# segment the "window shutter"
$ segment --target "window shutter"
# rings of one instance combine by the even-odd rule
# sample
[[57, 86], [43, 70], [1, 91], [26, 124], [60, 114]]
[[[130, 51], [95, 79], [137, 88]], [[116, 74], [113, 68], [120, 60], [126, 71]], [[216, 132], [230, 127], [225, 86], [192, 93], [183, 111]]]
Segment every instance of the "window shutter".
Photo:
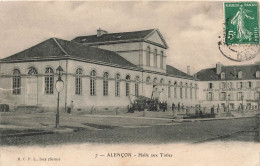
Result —
[[214, 89], [214, 83], [212, 83], [212, 89]]
[[237, 90], [239, 87], [239, 82], [237, 82]]
[[214, 99], [214, 93], [212, 91], [212, 102]]
[[207, 92], [206, 95], [206, 100], [208, 100], [208, 93], [210, 92]]

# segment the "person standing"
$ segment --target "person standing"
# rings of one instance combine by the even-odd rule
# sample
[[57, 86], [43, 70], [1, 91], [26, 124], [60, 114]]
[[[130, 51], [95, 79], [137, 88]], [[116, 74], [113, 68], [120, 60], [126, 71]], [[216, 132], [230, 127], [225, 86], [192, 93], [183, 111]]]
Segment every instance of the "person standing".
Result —
[[219, 105], [218, 103], [217, 109], [217, 113], [219, 113], [220, 109]]
[[173, 112], [175, 108], [175, 104], [173, 103], [172, 103], [172, 110]]
[[68, 108], [68, 113], [71, 114], [74, 108], [74, 105], [72, 100]]
[[186, 106], [186, 115], [189, 114], [189, 108], [190, 107]]
[[211, 114], [214, 114], [214, 104], [211, 108]]
[[178, 112], [180, 112], [180, 101], [178, 104]]

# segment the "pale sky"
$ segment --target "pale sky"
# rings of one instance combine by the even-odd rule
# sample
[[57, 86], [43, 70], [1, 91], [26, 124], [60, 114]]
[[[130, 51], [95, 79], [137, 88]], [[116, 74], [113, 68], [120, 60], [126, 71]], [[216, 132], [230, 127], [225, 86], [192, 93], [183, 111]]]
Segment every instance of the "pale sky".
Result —
[[250, 64], [254, 63], [259, 56], [247, 62], [240, 63], [231, 61], [224, 57], [218, 49], [217, 41], [219, 41], [218, 36], [223, 35], [223, 11], [222, 2], [145, 2], [0, 2], [0, 58], [6, 57], [21, 51], [47, 39], [55, 37], [67, 40], [71, 40], [77, 36], [96, 34], [96, 30], [99, 28], [106, 30], [110, 33], [133, 31], [158, 28], [165, 39], [169, 47], [167, 53], [167, 64], [171, 65], [181, 70], [186, 72], [186, 66], [191, 66], [192, 73], [196, 72], [204, 68], [213, 67], [218, 61], [225, 65], [233, 65]]

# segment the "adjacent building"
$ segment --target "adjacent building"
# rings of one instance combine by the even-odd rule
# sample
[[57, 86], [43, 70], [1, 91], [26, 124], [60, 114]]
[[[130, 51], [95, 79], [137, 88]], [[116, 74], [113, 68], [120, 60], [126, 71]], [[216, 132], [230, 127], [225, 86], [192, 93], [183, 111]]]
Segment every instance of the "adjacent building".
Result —
[[243, 109], [257, 109], [258, 104], [259, 100], [259, 92], [257, 92], [257, 88], [260, 88], [260, 62], [255, 62], [257, 63], [249, 65], [229, 66], [225, 66], [220, 63], [216, 63], [216, 68], [212, 68], [204, 69], [198, 72], [196, 76], [200, 81], [199, 86], [200, 88], [199, 93], [200, 99], [200, 103], [209, 107], [218, 105], [224, 107], [228, 106], [231, 110], [234, 109], [238, 109], [239, 105], [243, 105]]

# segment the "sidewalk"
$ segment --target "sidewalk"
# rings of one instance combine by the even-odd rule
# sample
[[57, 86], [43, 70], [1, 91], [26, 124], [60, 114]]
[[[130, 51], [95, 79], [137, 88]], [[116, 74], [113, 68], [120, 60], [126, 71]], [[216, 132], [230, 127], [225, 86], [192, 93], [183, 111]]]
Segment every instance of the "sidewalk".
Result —
[[13, 112], [2, 114], [0, 124], [0, 133], [1, 137], [14, 136], [28, 136], [32, 135], [43, 134], [64, 133], [77, 131], [82, 130], [96, 130], [111, 129], [119, 127], [126, 128], [133, 128], [148, 127], [162, 125], [176, 125], [180, 124], [184, 122], [190, 122], [211, 121], [233, 119], [246, 118], [250, 118], [255, 117], [255, 115], [231, 117], [204, 118], [198, 119], [181, 119], [182, 114], [179, 114], [180, 118], [174, 119], [173, 118], [172, 112], [168, 111], [169, 112], [147, 112], [145, 117], [143, 116], [143, 112], [139, 112], [114, 115], [88, 114], [81, 112], [81, 114], [62, 114], [60, 117], [60, 129], [55, 128], [55, 113], [36, 113], [26, 114]]
[[127, 116], [111, 115], [84, 115], [82, 116], [90, 117], [94, 117], [111, 118], [119, 118], [136, 119], [145, 119], [158, 120], [162, 120], [167, 121], [172, 120], [174, 122], [187, 122], [204, 121], [220, 120], [235, 119], [244, 118], [248, 118], [255, 117], [255, 115], [246, 116], [230, 117], [226, 117], [210, 118], [205, 118], [189, 119], [180, 119], [182, 118], [178, 119], [179, 118], [175, 119], [171, 118], [164, 117], [166, 118], [149, 117], [144, 117], [138, 116], [140, 117], [134, 116], [130, 116], [132, 117]]

